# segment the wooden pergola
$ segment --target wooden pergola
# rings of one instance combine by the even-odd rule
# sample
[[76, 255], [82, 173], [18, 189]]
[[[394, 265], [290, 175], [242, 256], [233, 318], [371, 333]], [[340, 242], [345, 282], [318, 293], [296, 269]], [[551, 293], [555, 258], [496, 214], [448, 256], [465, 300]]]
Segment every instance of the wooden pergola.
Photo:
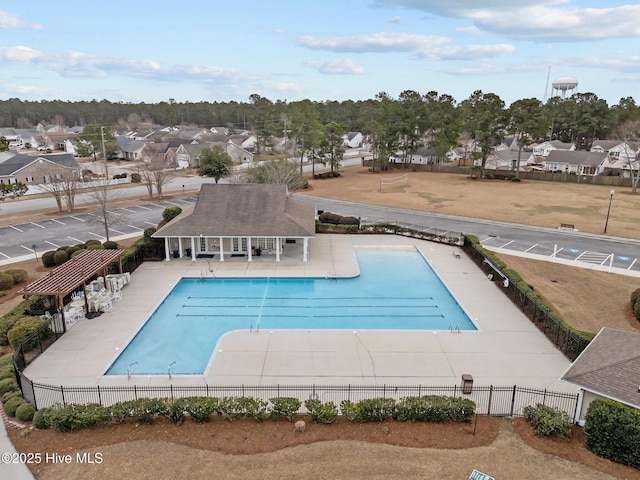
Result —
[[103, 250], [88, 250], [74, 257], [51, 271], [46, 275], [31, 283], [18, 292], [25, 299], [27, 311], [29, 307], [29, 297], [35, 295], [46, 295], [53, 296], [55, 300], [55, 306], [62, 314], [64, 331], [66, 332], [66, 320], [64, 316], [64, 297], [82, 287], [84, 295], [86, 310], [87, 308], [86, 282], [101, 273], [106, 278], [108, 265], [117, 260], [119, 264], [119, 273], [122, 273], [122, 256], [126, 250], [120, 249], [105, 249]]

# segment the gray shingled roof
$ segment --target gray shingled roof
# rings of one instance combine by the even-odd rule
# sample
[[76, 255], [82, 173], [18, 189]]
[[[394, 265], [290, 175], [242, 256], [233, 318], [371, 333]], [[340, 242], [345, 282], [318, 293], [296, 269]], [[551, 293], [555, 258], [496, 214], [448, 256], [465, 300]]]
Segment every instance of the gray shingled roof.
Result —
[[0, 176], [6, 176], [15, 174], [18, 171], [31, 164], [36, 162], [40, 159], [45, 159], [61, 166], [75, 169], [79, 168], [77, 162], [72, 154], [61, 154], [41, 155], [37, 156], [24, 154], [17, 154], [0, 163]]
[[195, 207], [186, 211], [158, 230], [153, 236], [158, 237], [223, 236], [308, 237], [315, 236], [315, 206], [287, 197], [287, 186], [278, 184], [202, 184]]
[[545, 161], [547, 163], [559, 163], [575, 165], [591, 165], [596, 166], [601, 164], [607, 156], [607, 154], [602, 152], [576, 151], [562, 150], [551, 150]]
[[588, 391], [617, 400], [640, 409], [640, 334], [621, 331], [607, 328], [603, 328], [574, 362], [561, 378], [566, 381], [576, 385]]

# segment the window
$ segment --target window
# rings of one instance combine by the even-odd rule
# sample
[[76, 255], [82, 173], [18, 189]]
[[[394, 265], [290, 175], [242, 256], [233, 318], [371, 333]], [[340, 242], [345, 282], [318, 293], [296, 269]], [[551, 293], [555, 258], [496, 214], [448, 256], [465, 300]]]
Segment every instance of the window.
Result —
[[201, 252], [205, 252], [207, 251], [206, 238], [204, 237], [200, 237], [199, 240], [199, 249]]
[[257, 238], [256, 241], [256, 247], [265, 250], [272, 250], [276, 247], [275, 246], [274, 238]]
[[26, 178], [26, 182], [29, 183], [33, 183], [34, 179], [34, 177], [32, 176], [27, 176]]

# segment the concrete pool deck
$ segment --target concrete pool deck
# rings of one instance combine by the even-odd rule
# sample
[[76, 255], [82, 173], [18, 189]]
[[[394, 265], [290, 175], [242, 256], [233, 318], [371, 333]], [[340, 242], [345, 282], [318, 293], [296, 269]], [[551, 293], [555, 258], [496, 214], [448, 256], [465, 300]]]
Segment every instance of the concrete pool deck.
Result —
[[[112, 311], [94, 319], [81, 320], [26, 369], [25, 373], [32, 381], [56, 386], [169, 385], [276, 385], [322, 384], [383, 385], [458, 385], [462, 374], [471, 374], [476, 385], [515, 385], [576, 393], [575, 387], [558, 380], [571, 363], [553, 345], [463, 253], [458, 259], [452, 252], [461, 252], [455, 247], [393, 235], [319, 235], [311, 240], [309, 262], [300, 262], [299, 246], [287, 244], [280, 262], [276, 263], [272, 257], [256, 257], [249, 263], [246, 258], [206, 259], [173, 259], [168, 262], [146, 262], [132, 274], [131, 283], [123, 289], [123, 300], [115, 303]], [[234, 331], [221, 337], [205, 375], [160, 375], [106, 376], [102, 375], [179, 279], [183, 277], [347, 277], [359, 274], [353, 248], [410, 248], [414, 246], [420, 251], [479, 329], [457, 333], [446, 331], [334, 331], [325, 330], [267, 331]], [[387, 294], [403, 285], [389, 285]]]

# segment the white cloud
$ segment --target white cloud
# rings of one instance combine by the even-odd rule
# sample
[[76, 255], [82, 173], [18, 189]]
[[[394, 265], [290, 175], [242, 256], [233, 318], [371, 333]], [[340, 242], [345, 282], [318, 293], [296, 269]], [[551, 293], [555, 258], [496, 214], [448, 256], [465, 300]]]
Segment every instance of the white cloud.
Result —
[[398, 24], [402, 22], [402, 18], [399, 16], [394, 16], [388, 20], [388, 23], [394, 24]]
[[26, 26], [25, 22], [18, 16], [4, 11], [0, 11], [0, 29], [16, 29], [25, 28]]
[[320, 60], [312, 60], [305, 62], [305, 66], [318, 70], [320, 73], [333, 75], [338, 74], [363, 74], [364, 70], [362, 67], [355, 64], [352, 59], [348, 58], [342, 59]]
[[40, 52], [29, 47], [23, 46], [16, 46], [14, 47], [0, 47], [0, 63], [31, 63], [44, 58], [44, 55]]
[[[591, 41], [615, 38], [631, 38], [640, 36], [640, 5], [629, 4], [606, 8], [585, 8], [570, 6], [568, 0], [486, 0], [480, 2], [476, 0], [443, 1], [439, 0], [375, 0], [377, 6], [389, 8], [399, 7], [423, 11], [442, 16], [468, 19], [477, 30], [523, 40], [568, 42], [579, 41]], [[468, 31], [471, 27], [463, 27], [462, 31]]]
[[326, 50], [338, 52], [370, 53], [371, 52], [411, 52], [426, 49], [433, 45], [441, 44], [449, 42], [450, 38], [439, 36], [414, 34], [406, 33], [392, 33], [382, 32], [365, 35], [360, 35], [345, 37], [325, 37], [303, 36], [296, 39], [298, 43], [308, 48], [316, 50]]
[[461, 47], [454, 46], [435, 49], [424, 57], [430, 60], [479, 60], [503, 56], [515, 52], [516, 48], [512, 45], [508, 44], [497, 44], [493, 45], [469, 45]]

